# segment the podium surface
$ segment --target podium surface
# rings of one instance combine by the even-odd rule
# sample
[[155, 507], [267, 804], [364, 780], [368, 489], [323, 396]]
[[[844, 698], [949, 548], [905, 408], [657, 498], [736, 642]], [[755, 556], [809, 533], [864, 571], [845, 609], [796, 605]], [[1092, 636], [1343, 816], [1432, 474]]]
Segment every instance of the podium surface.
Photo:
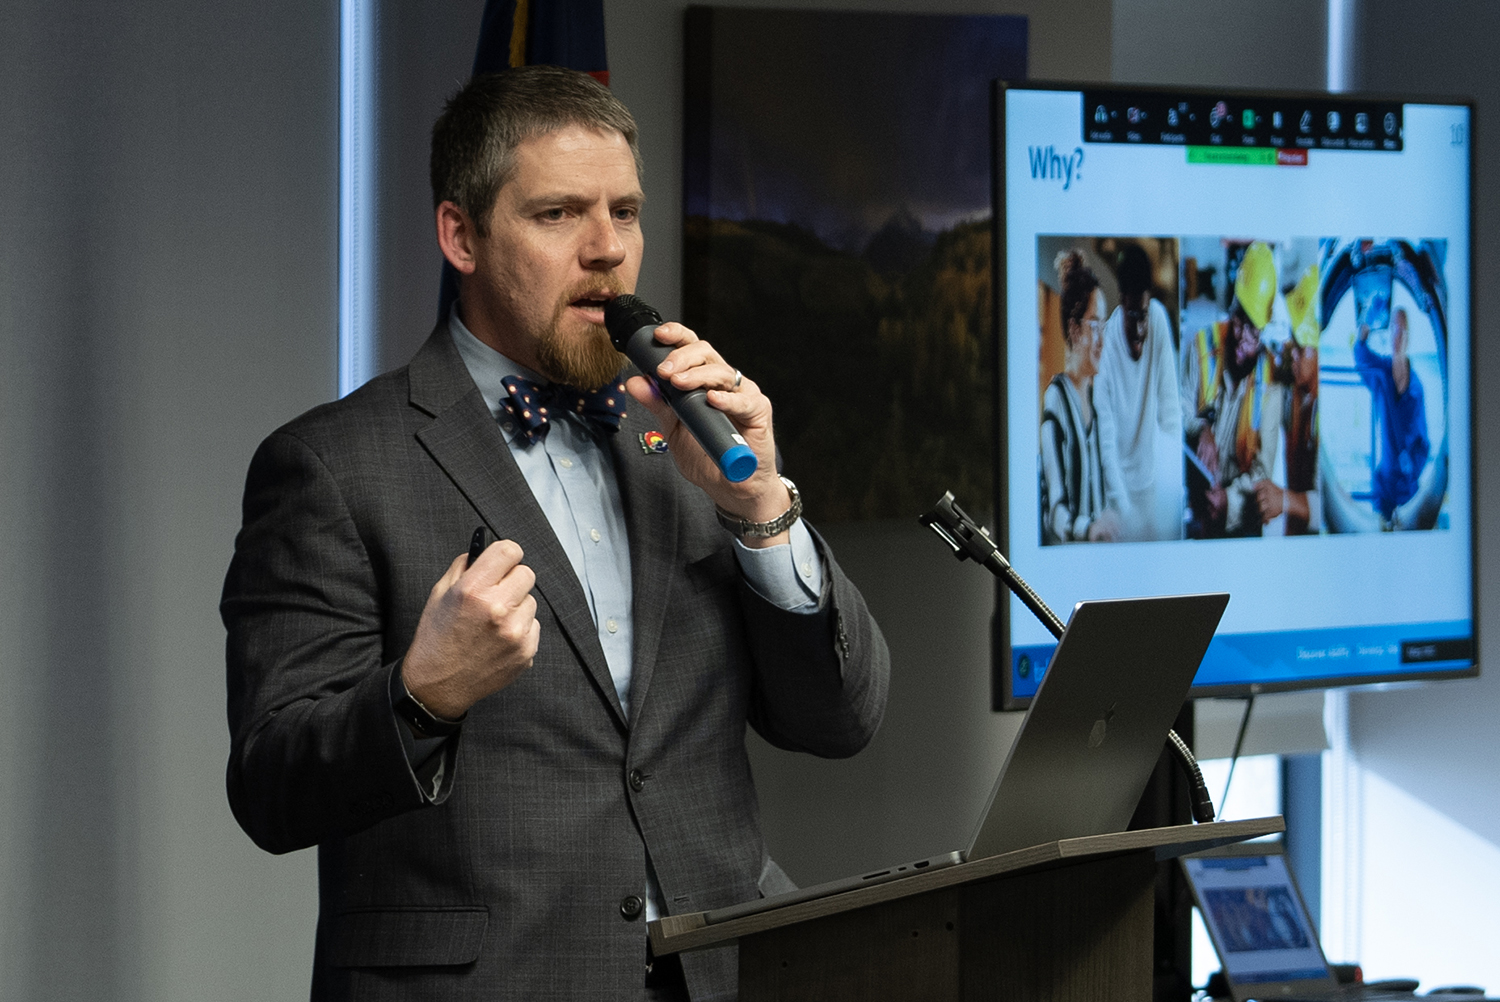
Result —
[[709, 925], [701, 912], [665, 917], [648, 925], [652, 950], [659, 955], [739, 943], [741, 1002], [856, 999], [1007, 1000], [1151, 1000], [1156, 862], [1285, 830], [1282, 817], [1170, 827], [1061, 840]]

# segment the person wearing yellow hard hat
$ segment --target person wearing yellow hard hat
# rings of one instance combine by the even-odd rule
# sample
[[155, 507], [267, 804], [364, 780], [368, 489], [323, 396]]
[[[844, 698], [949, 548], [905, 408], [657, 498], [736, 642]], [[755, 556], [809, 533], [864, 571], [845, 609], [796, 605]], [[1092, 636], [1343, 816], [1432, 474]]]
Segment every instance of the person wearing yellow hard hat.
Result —
[[[1286, 301], [1279, 292], [1276, 254], [1266, 241], [1253, 241], [1247, 245], [1234, 266], [1234, 297], [1227, 317], [1198, 331], [1195, 337], [1183, 345], [1181, 360], [1182, 427], [1188, 452], [1189, 492], [1193, 513], [1190, 536], [1257, 536], [1270, 518], [1266, 484], [1271, 484], [1283, 415], [1286, 386], [1276, 378], [1275, 351], [1293, 339]], [[1288, 503], [1281, 488], [1275, 488], [1283, 509]]]
[[1269, 321], [1277, 290], [1277, 278], [1274, 254], [1266, 243], [1257, 241], [1249, 245], [1240, 261], [1235, 280], [1235, 302], [1257, 330], [1265, 328]]
[[1293, 339], [1300, 348], [1317, 350], [1322, 332], [1318, 321], [1317, 296], [1320, 284], [1320, 268], [1316, 263], [1307, 268], [1291, 291], [1286, 294], [1285, 302]]

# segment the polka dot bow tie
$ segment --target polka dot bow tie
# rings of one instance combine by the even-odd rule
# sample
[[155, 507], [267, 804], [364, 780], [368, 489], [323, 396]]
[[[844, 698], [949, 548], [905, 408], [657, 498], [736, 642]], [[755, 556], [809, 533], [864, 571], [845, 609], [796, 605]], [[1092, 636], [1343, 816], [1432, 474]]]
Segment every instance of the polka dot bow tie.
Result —
[[516, 376], [507, 376], [501, 382], [510, 395], [501, 404], [515, 421], [529, 444], [540, 438], [546, 431], [550, 418], [565, 412], [574, 413], [610, 432], [616, 432], [625, 413], [626, 393], [623, 382], [615, 382], [591, 392], [560, 384], [540, 385]]

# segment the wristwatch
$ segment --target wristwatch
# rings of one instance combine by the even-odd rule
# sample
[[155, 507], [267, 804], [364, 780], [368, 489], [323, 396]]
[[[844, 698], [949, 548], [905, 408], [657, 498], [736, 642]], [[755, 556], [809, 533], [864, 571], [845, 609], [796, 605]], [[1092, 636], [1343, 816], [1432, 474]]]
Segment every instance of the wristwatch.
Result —
[[779, 478], [788, 490], [790, 498], [790, 507], [778, 517], [766, 522], [752, 522], [726, 512], [716, 505], [715, 510], [719, 523], [727, 530], [742, 539], [749, 538], [771, 538], [788, 530], [800, 517], [803, 511], [802, 501], [796, 485], [789, 479], [783, 476]]
[[426, 738], [448, 737], [458, 732], [467, 713], [456, 720], [450, 720], [436, 716], [408, 690], [399, 670], [392, 673], [391, 692], [392, 708], [398, 718], [405, 722], [418, 736]]

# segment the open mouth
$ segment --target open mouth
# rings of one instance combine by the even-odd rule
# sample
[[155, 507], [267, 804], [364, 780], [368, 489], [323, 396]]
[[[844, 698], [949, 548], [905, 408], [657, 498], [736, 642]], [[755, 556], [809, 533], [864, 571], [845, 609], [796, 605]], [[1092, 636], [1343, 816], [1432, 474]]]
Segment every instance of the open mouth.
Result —
[[615, 297], [615, 292], [603, 290], [595, 290], [583, 294], [569, 303], [570, 307], [579, 311], [592, 323], [604, 324], [604, 308], [606, 303]]

